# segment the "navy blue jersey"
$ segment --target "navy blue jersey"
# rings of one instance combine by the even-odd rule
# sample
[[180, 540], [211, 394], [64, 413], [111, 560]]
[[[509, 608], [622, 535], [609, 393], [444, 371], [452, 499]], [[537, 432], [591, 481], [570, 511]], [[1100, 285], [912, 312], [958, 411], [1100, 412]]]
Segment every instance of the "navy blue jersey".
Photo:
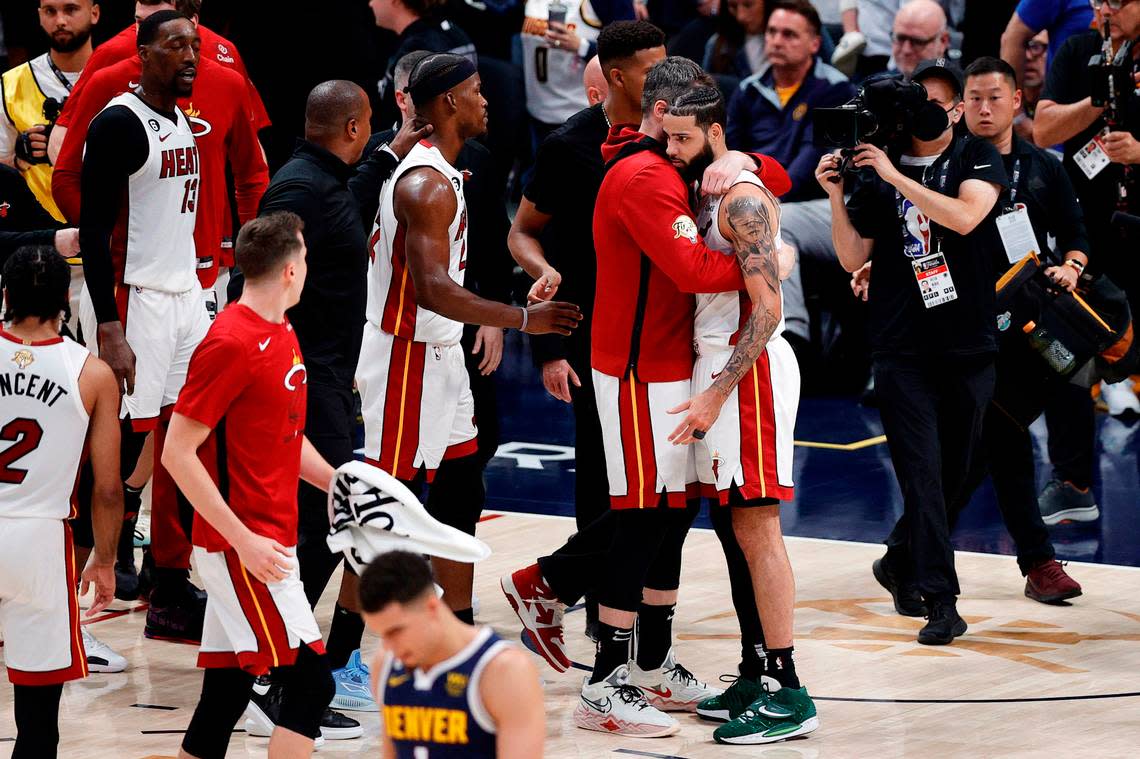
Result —
[[425, 672], [418, 669], [408, 670], [389, 653], [379, 677], [379, 701], [382, 707], [386, 735], [392, 739], [398, 759], [442, 759], [482, 757], [493, 759], [496, 754], [495, 727], [479, 696], [479, 681], [486, 664], [508, 645], [488, 627], [484, 627], [462, 651]]

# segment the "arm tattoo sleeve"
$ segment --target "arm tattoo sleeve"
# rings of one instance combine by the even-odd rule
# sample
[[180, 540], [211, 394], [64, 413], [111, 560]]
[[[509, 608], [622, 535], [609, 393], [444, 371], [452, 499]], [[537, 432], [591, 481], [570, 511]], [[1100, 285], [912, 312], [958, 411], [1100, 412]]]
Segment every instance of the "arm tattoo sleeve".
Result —
[[[772, 211], [775, 207], [775, 199], [764, 189], [764, 196], [749, 194], [729, 201], [726, 210], [728, 224], [734, 235], [734, 250], [753, 296], [752, 310], [746, 323], [741, 329], [736, 346], [723, 371], [711, 387], [726, 396], [752, 367], [774, 332], [779, 322], [778, 303], [780, 288], [775, 233], [776, 226]], [[755, 289], [760, 290], [760, 297], [755, 297]]]

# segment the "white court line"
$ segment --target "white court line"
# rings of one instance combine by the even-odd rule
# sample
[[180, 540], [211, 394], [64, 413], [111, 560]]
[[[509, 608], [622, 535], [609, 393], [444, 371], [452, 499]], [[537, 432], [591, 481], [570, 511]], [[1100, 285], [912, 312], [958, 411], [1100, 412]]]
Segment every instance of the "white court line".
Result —
[[[882, 543], [876, 543], [861, 541], [831, 539], [797, 536], [783, 536], [786, 541], [808, 542], [832, 544], [858, 545], [883, 547]], [[572, 516], [541, 514], [524, 512], [489, 510], [484, 510], [484, 514], [490, 513], [494, 514], [523, 516], [542, 519], [563, 520], [574, 520]], [[1067, 564], [1095, 568], [1114, 568], [1140, 572], [1140, 567], [1116, 564], [1065, 560]], [[965, 555], [999, 559], [1014, 560], [1017, 558], [1011, 555], [969, 551], [955, 549], [955, 553]], [[694, 527], [693, 529], [703, 530], [713, 532], [712, 528]]]

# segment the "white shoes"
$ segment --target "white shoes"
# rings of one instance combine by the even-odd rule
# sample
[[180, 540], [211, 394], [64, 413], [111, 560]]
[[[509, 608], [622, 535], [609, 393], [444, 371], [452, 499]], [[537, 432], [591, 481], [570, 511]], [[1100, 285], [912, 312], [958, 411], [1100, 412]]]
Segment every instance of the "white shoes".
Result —
[[128, 664], [127, 660], [89, 632], [87, 625], [81, 625], [82, 642], [84, 647], [89, 671], [100, 673], [116, 673], [124, 671]]
[[854, 74], [859, 57], [868, 44], [865, 35], [859, 31], [851, 31], [843, 35], [836, 46], [831, 58], [831, 65], [849, 77]]
[[1101, 397], [1106, 404], [1110, 415], [1116, 417], [1124, 416], [1129, 414], [1140, 415], [1140, 401], [1133, 389], [1133, 383], [1130, 378], [1114, 384], [1101, 383]]
[[661, 668], [653, 670], [642, 670], [635, 661], [630, 664], [629, 684], [635, 686], [642, 691], [647, 702], [660, 711], [683, 711], [694, 712], [701, 701], [720, 695], [723, 691], [699, 680], [684, 667], [676, 662], [674, 653], [671, 648]]
[[629, 668], [623, 665], [617, 668], [606, 678], [600, 682], [591, 684], [588, 677], [584, 680], [580, 698], [573, 715], [574, 724], [581, 728], [631, 737], [646, 738], [671, 736], [680, 731], [680, 725], [673, 718], [649, 704], [640, 689], [629, 684]]

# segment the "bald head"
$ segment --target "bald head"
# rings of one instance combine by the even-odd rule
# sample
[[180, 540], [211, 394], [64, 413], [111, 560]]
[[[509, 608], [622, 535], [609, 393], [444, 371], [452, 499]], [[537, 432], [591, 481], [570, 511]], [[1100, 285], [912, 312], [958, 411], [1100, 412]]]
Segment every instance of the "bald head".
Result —
[[598, 56], [594, 55], [586, 65], [583, 75], [583, 85], [585, 89], [588, 102], [591, 106], [604, 101], [608, 95], [608, 86]]
[[949, 45], [949, 35], [947, 29], [947, 19], [943, 8], [933, 0], [911, 0], [901, 7], [897, 13], [892, 27], [892, 55], [898, 68], [904, 75], [909, 77], [918, 63], [923, 60], [945, 56]]
[[371, 108], [367, 97], [362, 88], [352, 82], [344, 80], [330, 80], [317, 85], [308, 95], [305, 112], [305, 139], [319, 145], [342, 158], [347, 163], [355, 163], [359, 158], [365, 144], [370, 136]]

